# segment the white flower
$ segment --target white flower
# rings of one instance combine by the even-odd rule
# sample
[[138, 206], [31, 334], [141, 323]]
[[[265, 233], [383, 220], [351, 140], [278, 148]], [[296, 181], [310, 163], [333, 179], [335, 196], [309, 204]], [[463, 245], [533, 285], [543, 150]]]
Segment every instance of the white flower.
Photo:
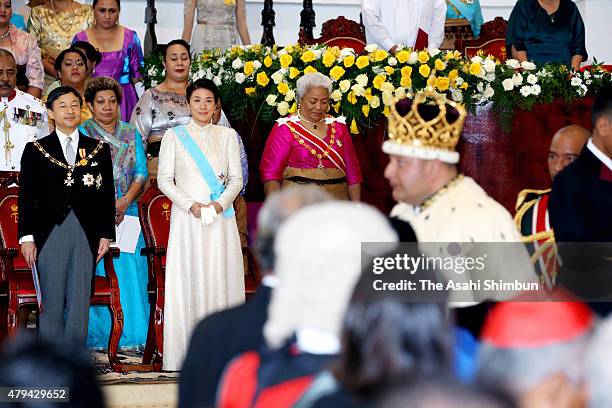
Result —
[[535, 84], [531, 86], [531, 94], [536, 96], [540, 94], [541, 93], [541, 89], [540, 85], [536, 84]]
[[451, 97], [453, 101], [458, 102], [462, 102], [463, 100], [463, 93], [456, 89], [451, 89]]
[[481, 82], [477, 84], [477, 88], [478, 92], [483, 92], [484, 89], [483, 84], [482, 82]]
[[369, 102], [369, 104], [370, 106], [375, 109], [379, 107], [381, 102], [379, 97], [377, 95], [373, 95]]
[[150, 67], [152, 68], [149, 68], [148, 72], [148, 76], [151, 77], [152, 77], [156, 76], [157, 72], [157, 69], [154, 67]]
[[256, 71], [260, 68], [261, 68], [262, 65], [260, 61], [256, 60], [254, 61], [253, 62], [253, 66], [255, 71]]
[[514, 81], [511, 79], [513, 78], [508, 78], [503, 81], [502, 80], [502, 85], [505, 91], [511, 91], [513, 88], [514, 90]]
[[291, 101], [295, 99], [295, 91], [290, 89], [286, 94], [285, 97], [285, 101]]
[[205, 73], [205, 77], [210, 80], [212, 80], [214, 76], [214, 73], [213, 73], [211, 68], [207, 68], [206, 72]]
[[494, 95], [494, 89], [489, 85], [488, 84], [484, 91], [483, 96], [488, 99], [492, 98]]
[[523, 82], [523, 76], [519, 73], [517, 73], [513, 75], [512, 79], [516, 87], [522, 84]]
[[242, 84], [244, 82], [246, 78], [245, 74], [241, 72], [237, 72], [235, 75], [235, 80], [238, 84]]
[[277, 95], [271, 94], [269, 95], [268, 95], [266, 99], [266, 103], [270, 106], [276, 106], [277, 104], [276, 99], [277, 101]]
[[197, 71], [192, 73], [191, 76], [191, 80], [194, 81], [195, 81], [202, 78], [204, 75], [204, 71], [200, 70]]
[[534, 70], [536, 69], [536, 65], [533, 63], [528, 61], [524, 61], [521, 63], [521, 67], [526, 70]]
[[495, 71], [496, 66], [495, 61], [487, 58], [484, 62], [483, 67], [487, 73], [494, 73]]
[[333, 101], [337, 102], [341, 100], [342, 98], [342, 93], [339, 89], [335, 89], [330, 95], [330, 97]]
[[456, 82], [456, 86], [458, 87], [462, 85], [464, 83], [464, 79], [461, 77], [457, 77], [456, 81], [454, 82]]
[[392, 66], [396, 66], [398, 63], [397, 59], [394, 57], [390, 57], [388, 60], [388, 65], [394, 67]]
[[413, 50], [410, 54], [407, 63], [413, 65], [411, 64], [415, 64], [418, 60], [418, 53], [414, 51]]
[[311, 50], [315, 56], [316, 59], [320, 59], [321, 56], [323, 52], [321, 49], [311, 49]]
[[586, 85], [590, 85], [592, 84], [592, 80], [590, 79], [588, 79], [585, 81]]
[[527, 85], [520, 87], [520, 92], [523, 97], [528, 97], [530, 94], [531, 96], [532, 91], [531, 87]]
[[370, 53], [371, 53], [379, 48], [377, 44], [368, 44], [365, 48], [366, 51]]
[[151, 80], [151, 87], [156, 87], [158, 84], [158, 82], [154, 80]]
[[428, 50], [429, 54], [431, 57], [435, 57], [437, 55], [441, 52], [440, 50], [436, 48], [433, 48]]
[[393, 104], [394, 102], [393, 94], [388, 92], [383, 92], [382, 95], [382, 101], [385, 106], [389, 106]]
[[216, 86], [220, 86], [222, 83], [221, 78], [220, 80], [219, 76], [214, 76], [213, 81], [213, 82]]
[[381, 88], [381, 92], [385, 93], [383, 92], [391, 93], [395, 91], [395, 87], [389, 82], [386, 81], [382, 83]]
[[396, 97], [399, 99], [404, 99], [406, 96], [405, 88], [401, 87], [396, 88], [394, 92]]
[[573, 76], [571, 80], [571, 85], [574, 86], [578, 86], [582, 85], [582, 79], [577, 76]]
[[361, 86], [364, 87], [366, 87], [368, 83], [369, 79], [367, 75], [365, 74], [360, 74], [355, 78], [355, 82]]
[[271, 79], [275, 82], [274, 83], [278, 85], [279, 83], [283, 82], [284, 76], [283, 70], [279, 70], [277, 71], [271, 75]]
[[532, 85], [535, 85], [538, 81], [537, 77], [533, 74], [529, 74], [527, 77], [527, 82]]
[[339, 87], [342, 93], [346, 93], [350, 88], [350, 80], [343, 80], [339, 82]]
[[491, 82], [495, 80], [495, 73], [487, 73], [484, 77], [485, 80], [489, 82]]
[[365, 93], [365, 89], [362, 85], [358, 84], [356, 84], [351, 87], [351, 88], [353, 92], [356, 96], [361, 96]]
[[581, 96], [585, 96], [588, 91], [588, 89], [585, 85], [581, 85], [580, 90], [580, 94]]
[[584, 71], [583, 73], [584, 79], [589, 79], [591, 77], [591, 73], [588, 71]]
[[340, 57], [344, 58], [344, 57], [352, 55], [355, 55], [355, 52], [353, 48], [347, 47], [349, 48], [342, 48], [340, 51]]
[[226, 61], [225, 57], [222, 57], [218, 59], [217, 62], [218, 64], [222, 66], [223, 65], [224, 65]]
[[287, 114], [289, 109], [289, 105], [286, 101], [282, 101], [277, 105], [277, 109], [278, 113], [282, 116], [284, 116]]
[[514, 59], [508, 59], [510, 60], [506, 60], [506, 65], [511, 68], [516, 69], [518, 69], [520, 66], [520, 64], [518, 60]]
[[243, 66], [244, 65], [242, 61], [238, 56], [232, 63], [232, 68], [237, 69], [241, 69]]
[[483, 62], [483, 58], [477, 55], [471, 58], [471, 60], [472, 63], [478, 63], [482, 64]]

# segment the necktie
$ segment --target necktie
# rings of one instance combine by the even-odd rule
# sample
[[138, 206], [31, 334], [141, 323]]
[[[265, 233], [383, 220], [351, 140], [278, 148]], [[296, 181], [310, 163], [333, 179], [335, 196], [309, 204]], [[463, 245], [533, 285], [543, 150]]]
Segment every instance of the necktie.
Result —
[[75, 157], [76, 155], [71, 143], [73, 139], [69, 136], [66, 140], [65, 156], [67, 161], [69, 165], [74, 165], [75, 161]]

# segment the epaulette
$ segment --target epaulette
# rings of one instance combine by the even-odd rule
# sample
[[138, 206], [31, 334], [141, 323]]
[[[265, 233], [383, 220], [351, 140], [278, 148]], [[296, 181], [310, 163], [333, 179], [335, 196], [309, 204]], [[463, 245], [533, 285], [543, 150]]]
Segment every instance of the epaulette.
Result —
[[516, 213], [514, 217], [514, 222], [518, 230], [521, 231], [522, 218], [529, 209], [533, 207], [533, 206], [540, 197], [546, 194], [550, 193], [551, 189], [540, 190], [530, 189], [525, 189], [520, 191], [517, 197], [517, 201], [515, 207]]

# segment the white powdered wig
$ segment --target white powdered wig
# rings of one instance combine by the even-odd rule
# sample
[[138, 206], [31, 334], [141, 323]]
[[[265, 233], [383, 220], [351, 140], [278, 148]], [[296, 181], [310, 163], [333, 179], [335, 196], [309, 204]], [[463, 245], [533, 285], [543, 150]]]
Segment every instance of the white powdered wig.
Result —
[[280, 283], [274, 290], [268, 310], [269, 316], [264, 329], [265, 339], [273, 349], [282, 346], [283, 342], [299, 329], [315, 329], [339, 337], [341, 323], [354, 287], [361, 273], [361, 242], [397, 242], [397, 235], [383, 215], [379, 211], [368, 205], [348, 202], [335, 201], [310, 206], [299, 211], [284, 223], [278, 233], [275, 243], [276, 264], [275, 271]]

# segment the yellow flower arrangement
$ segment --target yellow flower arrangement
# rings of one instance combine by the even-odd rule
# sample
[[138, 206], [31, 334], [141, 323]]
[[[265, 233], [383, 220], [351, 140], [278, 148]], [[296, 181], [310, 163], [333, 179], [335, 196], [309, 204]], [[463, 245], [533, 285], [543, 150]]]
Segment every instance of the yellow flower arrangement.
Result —
[[363, 96], [367, 101], [369, 101], [371, 100], [373, 96], [372, 95], [372, 88], [368, 87], [364, 93]]
[[412, 75], [413, 68], [410, 66], [404, 66], [406, 67], [402, 67], [400, 71], [403, 78], [404, 77], [411, 77]]
[[345, 71], [341, 66], [337, 65], [332, 68], [329, 73], [330, 77], [336, 81], [338, 81], [345, 73]]
[[386, 75], [384, 74], [378, 74], [372, 81], [374, 88], [379, 89], [381, 88], [381, 84], [386, 81]]
[[477, 62], [474, 62], [469, 65], [469, 70], [468, 70], [470, 74], [475, 76], [479, 74], [482, 68], [482, 66], [481, 64]]
[[369, 58], [366, 56], [359, 56], [356, 61], [356, 64], [359, 69], [362, 69], [368, 66], [369, 64]]
[[315, 60], [316, 58], [315, 53], [309, 50], [302, 54], [301, 59], [304, 63], [309, 63]]
[[402, 76], [400, 80], [400, 85], [403, 87], [409, 88], [412, 87], [412, 80], [410, 76]]
[[283, 82], [282, 82], [277, 85], [277, 89], [280, 94], [285, 95], [287, 94], [289, 90], [289, 86], [287, 83]]
[[350, 129], [350, 133], [354, 134], [358, 134], [359, 132], [357, 124], [355, 119], [354, 118], [351, 122]]
[[236, 0], [224, 0], [224, 4], [227, 6], [235, 6], [236, 4]]
[[332, 51], [328, 50], [323, 53], [323, 57], [322, 60], [324, 65], [329, 68], [330, 67], [336, 62], [336, 58]]
[[294, 67], [291, 67], [289, 70], [289, 77], [290, 79], [294, 79], [300, 75], [300, 70]]
[[407, 62], [410, 56], [410, 52], [409, 52], [406, 50], [402, 50], [402, 51], [397, 52], [395, 56], [398, 61], [403, 64]]
[[245, 94], [248, 95], [253, 95], [255, 92], [256, 91], [254, 87], [248, 87], [244, 89]]
[[291, 114], [295, 113], [297, 110], [297, 104], [295, 101], [290, 108], [288, 112]]
[[451, 70], [448, 76], [448, 77], [450, 81], [454, 81], [458, 78], [459, 74], [458, 70], [456, 69], [452, 70]]
[[383, 68], [388, 75], [392, 75], [395, 71], [395, 69], [393, 67], [387, 66]]
[[372, 60], [375, 62], [379, 62], [384, 60], [389, 55], [386, 50], [378, 49], [369, 55], [372, 55]]
[[446, 91], [448, 90], [450, 85], [450, 81], [448, 77], [439, 77], [436, 79], [436, 83], [435, 85], [438, 90], [442, 92]]
[[429, 66], [425, 64], [424, 64], [419, 67], [419, 74], [424, 77], [429, 77], [431, 70]]
[[353, 105], [357, 103], [357, 98], [352, 90], [348, 94], [347, 99], [349, 103], [353, 104]]
[[417, 60], [422, 64], [424, 64], [428, 62], [430, 58], [429, 53], [425, 51], [421, 51], [419, 52], [418, 53]]
[[272, 59], [269, 55], [264, 58], [264, 66], [266, 67], [271, 67], [273, 62]]
[[370, 112], [370, 108], [369, 104], [364, 104], [361, 109], [365, 117], [368, 117]]
[[344, 57], [343, 62], [344, 67], [347, 68], [348, 68], [354, 65], [355, 61], [355, 56], [351, 55]]
[[284, 54], [279, 57], [281, 67], [286, 69], [287, 68], [290, 66], [293, 61], [293, 57], [289, 54]]
[[245, 75], [249, 76], [253, 74], [254, 72], [254, 62], [252, 61], [248, 61], [244, 64], [244, 68], [243, 71]]
[[256, 77], [256, 80], [257, 84], [263, 87], [266, 87], [270, 81], [270, 80], [266, 73], [264, 72], [259, 72]]
[[304, 69], [304, 74], [315, 73], [319, 72], [317, 70], [317, 69], [310, 65]]
[[446, 65], [444, 63], [441, 59], [436, 59], [434, 66], [437, 71], [443, 71], [445, 68], [446, 70]]

